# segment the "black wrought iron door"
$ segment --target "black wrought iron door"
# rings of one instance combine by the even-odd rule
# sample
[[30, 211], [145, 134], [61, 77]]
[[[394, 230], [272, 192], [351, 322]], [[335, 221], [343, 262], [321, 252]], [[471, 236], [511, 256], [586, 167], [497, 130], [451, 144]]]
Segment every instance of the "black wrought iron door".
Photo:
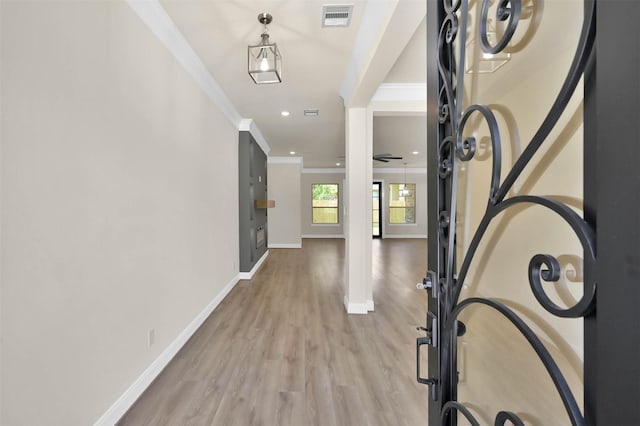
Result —
[[[616, 11], [638, 17], [640, 9], [635, 1], [617, 1], [601, 7], [593, 0], [428, 0], [428, 74], [429, 270], [422, 287], [430, 293], [424, 336], [417, 339], [417, 380], [429, 387], [429, 425], [481, 424], [602, 425], [640, 424], [640, 410], [621, 403], [615, 414], [612, 399], [611, 360], [616, 359], [628, 369], [638, 355], [639, 331], [629, 332], [629, 341], [609, 349], [615, 353], [609, 356], [603, 342], [623, 341], [604, 338], [607, 324], [596, 324], [596, 312], [610, 314], [610, 324], [616, 328], [639, 315], [615, 311], [615, 303], [596, 304], [596, 281], [611, 274], [611, 264], [628, 269], [605, 292], [619, 298], [625, 291], [637, 301], [638, 275], [625, 259], [638, 259], [639, 196], [625, 201], [628, 211], [616, 213], [620, 222], [611, 224], [613, 213], [597, 201], [610, 200], [610, 192], [627, 190], [609, 176], [618, 173], [635, 183], [640, 182], [640, 173], [616, 169], [608, 146], [624, 149], [638, 161], [638, 122], [621, 123], [614, 134], [597, 133], [614, 114], [596, 106], [596, 95], [602, 105], [611, 105], [613, 95], [624, 107], [636, 109], [640, 106], [638, 83], [631, 83], [628, 97], [609, 64], [596, 67], [596, 9], [600, 12], [597, 32], [606, 32], [599, 49], [615, 49]], [[622, 245], [608, 244], [612, 260], [605, 267], [596, 255], [596, 217], [604, 218]], [[626, 27], [617, 29], [629, 56], [619, 51], [619, 66], [638, 70], [638, 31]], [[633, 380], [620, 374], [620, 401], [632, 401], [640, 394], [638, 368], [632, 368]], [[616, 92], [597, 89], [596, 71]], [[471, 350], [486, 358], [471, 363], [466, 352]], [[540, 77], [541, 69], [551, 70], [551, 77]], [[420, 366], [427, 352], [428, 372]], [[607, 392], [597, 391], [597, 386], [609, 383]], [[522, 234], [518, 238], [509, 233], [512, 227]], [[522, 302], [511, 297], [526, 292]], [[620, 18], [630, 26], [632, 17]], [[513, 358], [527, 358], [518, 364]]]

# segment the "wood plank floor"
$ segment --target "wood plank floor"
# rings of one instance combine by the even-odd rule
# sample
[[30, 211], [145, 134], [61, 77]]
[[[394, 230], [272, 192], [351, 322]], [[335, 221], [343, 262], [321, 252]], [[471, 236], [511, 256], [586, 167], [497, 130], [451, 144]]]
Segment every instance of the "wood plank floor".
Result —
[[252, 281], [240, 281], [209, 318], [121, 420], [119, 425], [296, 425], [348, 426], [363, 425], [416, 426], [426, 424], [427, 390], [415, 381], [415, 326], [424, 324], [426, 293], [415, 289], [415, 283], [421, 281], [426, 268], [426, 240], [373, 240], [373, 266], [375, 311], [366, 315], [347, 315], [343, 307], [344, 240], [305, 239], [302, 249], [271, 249], [268, 258]]

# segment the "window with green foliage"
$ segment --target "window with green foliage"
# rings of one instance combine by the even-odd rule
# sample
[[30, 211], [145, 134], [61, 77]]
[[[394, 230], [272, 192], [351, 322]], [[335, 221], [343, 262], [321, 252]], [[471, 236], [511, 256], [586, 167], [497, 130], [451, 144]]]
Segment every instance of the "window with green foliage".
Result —
[[415, 224], [415, 183], [403, 184], [393, 183], [389, 185], [389, 222], [392, 224]]
[[339, 206], [338, 199], [339, 201], [338, 184], [312, 184], [312, 224], [339, 224], [339, 213], [338, 208]]

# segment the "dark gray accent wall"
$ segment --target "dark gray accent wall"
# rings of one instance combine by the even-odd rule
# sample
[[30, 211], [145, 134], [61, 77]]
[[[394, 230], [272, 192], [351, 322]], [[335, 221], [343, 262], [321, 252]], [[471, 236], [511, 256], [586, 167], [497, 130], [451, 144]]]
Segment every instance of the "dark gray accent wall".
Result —
[[267, 220], [267, 209], [255, 209], [254, 200], [267, 199], [267, 157], [253, 137], [248, 131], [240, 131], [239, 136], [239, 248], [240, 272], [250, 272], [257, 262], [267, 250], [268, 239]]

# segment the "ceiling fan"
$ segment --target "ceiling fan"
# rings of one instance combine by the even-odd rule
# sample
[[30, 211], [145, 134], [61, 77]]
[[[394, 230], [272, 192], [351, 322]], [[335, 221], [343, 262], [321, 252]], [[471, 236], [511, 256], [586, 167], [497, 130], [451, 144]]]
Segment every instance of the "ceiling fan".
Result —
[[392, 154], [388, 153], [383, 153], [385, 154], [381, 154], [373, 155], [373, 160], [383, 162], [389, 162], [389, 160], [400, 160], [404, 158], [400, 156], [393, 156]]

